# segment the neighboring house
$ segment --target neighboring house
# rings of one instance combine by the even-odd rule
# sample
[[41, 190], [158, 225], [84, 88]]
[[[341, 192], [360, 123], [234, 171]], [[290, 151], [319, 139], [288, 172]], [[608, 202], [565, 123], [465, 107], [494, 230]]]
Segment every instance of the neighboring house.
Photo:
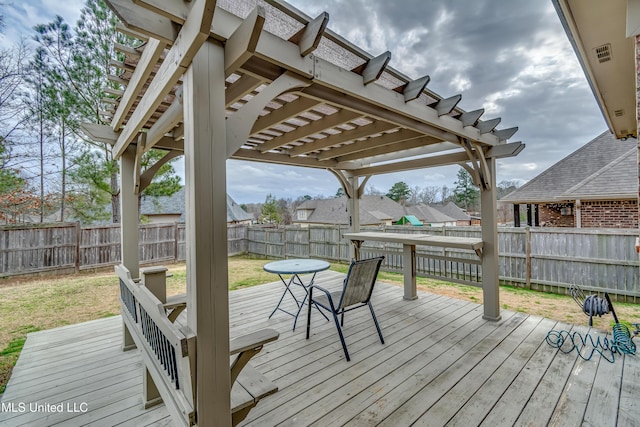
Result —
[[[323, 199], [307, 200], [297, 207], [293, 220], [293, 224], [304, 226], [320, 224], [335, 225], [347, 225], [349, 221], [347, 209], [347, 198], [343, 196], [329, 199]], [[360, 200], [360, 224], [364, 226], [367, 225], [391, 225], [396, 222], [407, 213], [404, 207], [386, 196], [375, 195], [364, 195]]]
[[254, 215], [246, 211], [238, 204], [227, 194], [227, 224], [252, 224], [254, 221]]
[[410, 208], [414, 213], [425, 225], [438, 226], [467, 226], [472, 225], [472, 217], [466, 213], [453, 202], [449, 202], [444, 205], [431, 204], [427, 205], [423, 204], [419, 204]]
[[[185, 198], [184, 188], [183, 188], [171, 196], [149, 197], [142, 197], [140, 207], [140, 214], [148, 218], [149, 222], [153, 223], [176, 222], [184, 222]], [[254, 219], [252, 215], [246, 212], [227, 194], [227, 224], [251, 224]]]
[[[375, 195], [365, 195], [360, 200], [360, 225], [390, 225], [402, 222], [405, 217], [404, 223], [409, 225], [413, 222], [405, 218], [413, 216], [423, 225], [432, 226], [441, 226], [470, 225], [471, 218], [451, 202], [445, 206], [420, 204], [415, 206], [405, 207], [385, 196]], [[338, 197], [337, 198], [309, 200], [304, 202], [297, 207], [293, 221], [295, 225], [307, 226], [311, 224], [347, 225], [349, 221], [347, 210], [347, 197]]]
[[453, 202], [449, 202], [445, 205], [429, 205], [434, 207], [444, 214], [456, 220], [456, 225], [459, 226], [480, 225], [479, 220], [479, 216], [473, 217], [467, 213]]
[[633, 177], [637, 174], [636, 149], [636, 140], [617, 140], [608, 130], [600, 135], [502, 199], [501, 202], [507, 202], [514, 205], [514, 224], [519, 227], [519, 205], [527, 205], [528, 221], [530, 225], [595, 228], [638, 228], [637, 182]]
[[420, 220], [424, 225], [431, 226], [455, 226], [457, 221], [453, 218], [445, 214], [435, 205], [418, 204], [407, 209]]
[[146, 217], [150, 223], [184, 222], [185, 199], [184, 187], [170, 196], [160, 196], [156, 197], [150, 196], [142, 196], [140, 202], [140, 215]]

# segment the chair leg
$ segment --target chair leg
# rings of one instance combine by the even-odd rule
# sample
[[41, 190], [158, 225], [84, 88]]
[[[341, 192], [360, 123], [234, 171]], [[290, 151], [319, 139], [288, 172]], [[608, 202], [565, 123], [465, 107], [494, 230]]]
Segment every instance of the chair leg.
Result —
[[309, 290], [308, 311], [307, 320], [306, 335], [306, 339], [309, 339], [310, 335], [311, 312], [312, 310], [312, 289]]
[[341, 326], [344, 327], [344, 311], [342, 311], [341, 316]]
[[350, 361], [350, 357], [347, 348], [346, 344], [340, 325], [337, 315], [334, 313], [332, 313], [334, 318], [335, 323], [338, 331], [341, 342], [344, 352], [347, 361]]
[[382, 344], [384, 344], [384, 339], [382, 334], [372, 305], [370, 301], [368, 304], [376, 327]]

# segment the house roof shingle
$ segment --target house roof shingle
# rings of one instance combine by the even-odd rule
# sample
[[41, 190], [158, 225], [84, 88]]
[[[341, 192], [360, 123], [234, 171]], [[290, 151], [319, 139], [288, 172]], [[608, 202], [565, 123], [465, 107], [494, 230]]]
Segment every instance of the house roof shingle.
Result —
[[[140, 212], [143, 215], [180, 215], [179, 222], [184, 222], [185, 198], [185, 191], [184, 187], [171, 196], [147, 197], [142, 197], [141, 201]], [[227, 222], [239, 222], [253, 220], [253, 216], [245, 211], [227, 194]]]
[[529, 203], [584, 199], [636, 198], [637, 194], [637, 180], [629, 178], [637, 175], [636, 148], [636, 140], [618, 141], [609, 131], [605, 131], [576, 151], [558, 162], [524, 185], [500, 200], [513, 203]]
[[[373, 225], [390, 220], [395, 222], [406, 215], [414, 215], [421, 221], [425, 223], [445, 223], [471, 219], [461, 209], [451, 202], [443, 206], [436, 206], [421, 204], [409, 207], [404, 207], [386, 196], [374, 195], [365, 195], [360, 200], [360, 224], [365, 225]], [[306, 220], [296, 220], [296, 222], [327, 224], [348, 224], [347, 203], [347, 197], [337, 197], [339, 198], [308, 200], [302, 203], [297, 209], [312, 211]]]
[[[338, 198], [309, 200], [302, 203], [297, 210], [312, 210], [311, 214], [304, 220], [296, 220], [296, 222], [327, 224], [348, 224], [349, 220], [347, 210], [347, 197], [336, 197]], [[385, 196], [371, 195], [364, 195], [360, 200], [360, 223], [363, 225], [370, 225], [379, 224], [383, 221], [389, 220], [396, 221], [406, 214], [406, 209], [396, 202]]]
[[444, 205], [428, 205], [438, 210], [442, 213], [453, 219], [467, 221], [471, 220], [471, 217], [466, 213], [459, 207], [451, 201]]
[[455, 219], [445, 214], [435, 207], [424, 204], [421, 204], [410, 207], [410, 211], [422, 221], [426, 223], [444, 223], [451, 222], [455, 221]]

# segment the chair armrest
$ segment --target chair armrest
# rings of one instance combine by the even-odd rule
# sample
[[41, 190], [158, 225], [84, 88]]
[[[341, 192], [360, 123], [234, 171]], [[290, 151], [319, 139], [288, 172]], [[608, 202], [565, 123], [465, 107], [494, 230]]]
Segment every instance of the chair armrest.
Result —
[[320, 286], [316, 285], [313, 285], [309, 288], [317, 289], [321, 291], [326, 294], [326, 295], [330, 300], [331, 298], [331, 292], [324, 288]]
[[273, 329], [264, 329], [239, 337], [235, 338], [230, 341], [230, 355], [232, 355], [261, 346], [268, 342], [275, 341], [279, 336], [279, 332]]
[[[334, 297], [337, 297], [338, 301], [340, 300], [340, 292], [332, 292], [322, 287], [316, 285], [312, 285], [309, 289], [309, 304], [311, 305], [312, 303], [320, 306], [335, 313], [336, 309], [334, 303]], [[317, 289], [321, 291], [325, 294], [327, 300], [325, 303], [323, 300], [323, 295], [318, 298], [313, 296], [313, 289]]]

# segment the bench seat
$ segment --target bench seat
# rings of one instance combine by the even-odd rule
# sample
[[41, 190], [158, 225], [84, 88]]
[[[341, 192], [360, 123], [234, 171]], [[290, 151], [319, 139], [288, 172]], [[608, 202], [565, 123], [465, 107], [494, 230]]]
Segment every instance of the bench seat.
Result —
[[[145, 368], [143, 394], [146, 407], [163, 401], [176, 421], [180, 421], [182, 425], [189, 426], [195, 425], [197, 414], [195, 359], [197, 336], [192, 333], [188, 327], [175, 322], [180, 313], [186, 308], [186, 296], [182, 295], [166, 298], [166, 295], [157, 295], [145, 286], [145, 275], [141, 282], [137, 283], [132, 279], [128, 270], [120, 264], [115, 270], [120, 282], [122, 315], [125, 326], [142, 355]], [[278, 388], [268, 378], [247, 364], [252, 357], [261, 351], [264, 344], [278, 339], [279, 333], [272, 329], [264, 329], [230, 340], [231, 415], [233, 425], [237, 425], [262, 398], [276, 392]], [[159, 285], [156, 276], [153, 288], [156, 291], [167, 288]], [[125, 349], [129, 349], [125, 341]]]

